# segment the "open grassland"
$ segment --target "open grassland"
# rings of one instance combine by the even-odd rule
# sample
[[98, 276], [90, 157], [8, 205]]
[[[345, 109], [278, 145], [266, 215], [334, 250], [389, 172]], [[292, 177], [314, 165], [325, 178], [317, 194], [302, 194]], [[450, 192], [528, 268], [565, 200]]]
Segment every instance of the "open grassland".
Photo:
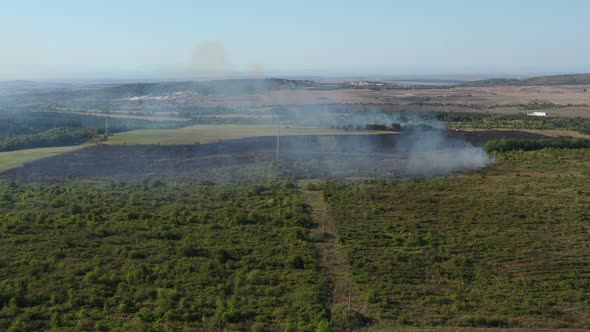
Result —
[[80, 149], [89, 146], [89, 144], [83, 144], [83, 145], [60, 147], [55, 147], [31, 149], [5, 152], [0, 152], [0, 172], [2, 172], [19, 166], [25, 163], [45, 158]]
[[588, 165], [590, 150], [545, 150], [532, 152], [513, 152], [497, 156], [501, 162], [485, 170], [448, 178], [402, 181], [371, 180], [356, 183], [327, 182], [323, 188], [335, 219], [337, 236], [352, 270], [353, 278], [370, 306], [370, 314], [379, 321], [376, 331], [405, 326], [513, 327], [518, 328], [590, 328], [590, 224], [590, 172]]
[[[150, 144], [173, 145], [204, 143], [209, 143], [224, 140], [252, 137], [273, 136], [277, 135], [277, 127], [270, 125], [254, 125], [229, 124], [225, 125], [198, 125], [175, 129], [138, 130], [115, 134], [106, 141], [107, 144]], [[314, 128], [292, 127], [280, 126], [280, 135], [324, 135], [353, 134], [384, 133], [377, 131], [363, 131], [349, 132], [342, 130]]]
[[376, 102], [392, 101], [396, 101], [396, 98], [405, 98], [409, 101], [413, 98], [430, 98], [428, 102], [436, 102], [445, 104], [449, 103], [487, 105], [499, 105], [504, 104], [527, 103], [537, 101], [545, 101], [557, 104], [590, 104], [590, 92], [588, 92], [589, 85], [559, 85], [557, 86], [507, 86], [473, 87], [460, 87], [440, 89], [405, 90], [383, 90], [379, 91], [363, 90], [346, 90], [346, 93], [360, 97], [367, 101], [372, 99]]

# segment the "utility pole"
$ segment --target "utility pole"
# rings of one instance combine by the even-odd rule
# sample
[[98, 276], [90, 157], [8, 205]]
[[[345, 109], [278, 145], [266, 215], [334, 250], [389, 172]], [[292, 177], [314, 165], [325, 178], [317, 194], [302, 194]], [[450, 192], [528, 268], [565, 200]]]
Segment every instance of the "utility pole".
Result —
[[277, 117], [276, 124], [276, 161], [279, 161], [280, 157], [280, 122], [278, 118]]
[[349, 280], [349, 285], [348, 302], [348, 314], [350, 314], [351, 310], [351, 300], [352, 288], [352, 284]]
[[109, 112], [107, 109], [106, 113], [105, 122], [105, 130], [104, 135], [105, 141], [108, 137], [108, 120]]

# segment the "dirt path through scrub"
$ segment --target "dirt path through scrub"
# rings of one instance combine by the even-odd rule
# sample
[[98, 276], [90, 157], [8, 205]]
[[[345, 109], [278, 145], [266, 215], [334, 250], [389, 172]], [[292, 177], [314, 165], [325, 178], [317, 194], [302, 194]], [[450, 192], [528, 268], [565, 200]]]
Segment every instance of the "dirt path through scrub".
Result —
[[311, 206], [313, 226], [310, 237], [318, 251], [323, 270], [327, 275], [331, 283], [331, 290], [329, 308], [340, 307], [348, 308], [349, 304], [351, 309], [366, 314], [368, 307], [357, 287], [351, 283], [351, 272], [340, 246], [337, 242], [335, 223], [330, 213], [328, 205], [324, 198], [323, 192], [317, 191], [307, 190], [305, 183], [308, 181], [301, 181], [304, 201]]

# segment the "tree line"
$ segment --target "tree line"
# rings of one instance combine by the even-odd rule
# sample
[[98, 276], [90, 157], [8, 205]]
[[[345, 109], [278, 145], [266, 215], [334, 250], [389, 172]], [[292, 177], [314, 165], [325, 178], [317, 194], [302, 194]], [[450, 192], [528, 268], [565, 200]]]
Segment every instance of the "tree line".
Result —
[[509, 139], [493, 140], [489, 141], [484, 145], [484, 149], [488, 152], [528, 151], [540, 150], [545, 148], [562, 149], [581, 149], [590, 148], [590, 139], [576, 138], [550, 138], [546, 139], [541, 139], [537, 140], [531, 139]]
[[96, 136], [96, 132], [92, 129], [88, 128], [55, 128], [43, 132], [31, 134], [13, 136], [0, 139], [0, 151], [10, 151], [23, 149], [47, 147], [75, 145], [86, 142]]

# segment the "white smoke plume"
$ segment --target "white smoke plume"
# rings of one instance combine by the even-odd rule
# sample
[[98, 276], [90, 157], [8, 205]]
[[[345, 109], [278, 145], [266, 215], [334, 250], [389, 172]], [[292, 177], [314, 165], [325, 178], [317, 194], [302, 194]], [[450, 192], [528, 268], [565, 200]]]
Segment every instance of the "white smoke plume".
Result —
[[232, 67], [229, 61], [228, 53], [224, 45], [217, 41], [203, 41], [198, 43], [197, 43], [193, 49], [191, 59], [191, 64], [194, 72], [198, 77], [217, 78], [228, 77], [232, 72]]
[[405, 166], [405, 174], [416, 176], [425, 175], [445, 175], [463, 171], [479, 169], [491, 164], [495, 161], [480, 147], [473, 146], [472, 144], [461, 138], [454, 138], [447, 136], [443, 130], [439, 129], [417, 129], [404, 132], [400, 135], [400, 139], [396, 147], [397, 151], [407, 154], [407, 162]]

